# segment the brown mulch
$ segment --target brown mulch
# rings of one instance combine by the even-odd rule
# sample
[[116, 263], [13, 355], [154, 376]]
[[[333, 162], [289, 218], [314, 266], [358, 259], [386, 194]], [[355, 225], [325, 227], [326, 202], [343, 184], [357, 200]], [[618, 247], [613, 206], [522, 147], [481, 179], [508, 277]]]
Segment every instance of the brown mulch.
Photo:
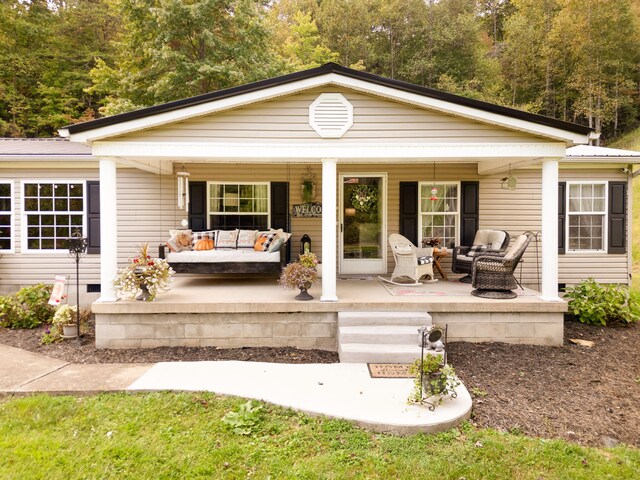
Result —
[[[601, 328], [568, 321], [565, 325], [565, 344], [561, 347], [548, 347], [494, 343], [454, 343], [449, 346], [449, 359], [474, 399], [473, 422], [479, 426], [546, 438], [561, 438], [587, 445], [611, 446], [618, 442], [640, 446], [640, 325], [624, 328]], [[14, 330], [0, 329], [0, 343], [28, 350], [75, 363], [121, 363], [173, 361], [224, 360], [262, 361], [286, 363], [331, 363], [339, 361], [336, 353], [318, 350], [298, 350], [294, 348], [237, 348], [233, 349], [169, 347], [119, 350], [94, 349], [92, 332], [87, 333], [87, 342], [79, 348], [72, 340], [49, 345], [40, 345], [39, 340], [43, 330]], [[571, 344], [569, 338], [590, 340], [596, 342], [592, 348]]]

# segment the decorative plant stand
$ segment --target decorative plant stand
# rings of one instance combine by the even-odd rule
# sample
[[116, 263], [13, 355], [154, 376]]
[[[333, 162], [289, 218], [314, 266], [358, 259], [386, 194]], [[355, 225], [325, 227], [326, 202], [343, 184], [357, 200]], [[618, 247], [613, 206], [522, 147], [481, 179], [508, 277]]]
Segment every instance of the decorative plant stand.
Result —
[[457, 398], [457, 393], [454, 388], [451, 388], [451, 384], [448, 377], [443, 377], [441, 372], [429, 375], [425, 375], [423, 368], [425, 346], [431, 348], [438, 343], [442, 342], [442, 355], [443, 365], [447, 365], [447, 353], [446, 349], [447, 335], [447, 325], [445, 325], [444, 332], [444, 339], [442, 339], [443, 333], [440, 329], [429, 331], [426, 327], [419, 329], [421, 351], [420, 364], [420, 384], [422, 385], [420, 403], [427, 405], [430, 411], [435, 411], [437, 404], [428, 400], [436, 395], [440, 397], [448, 396], [452, 398]]

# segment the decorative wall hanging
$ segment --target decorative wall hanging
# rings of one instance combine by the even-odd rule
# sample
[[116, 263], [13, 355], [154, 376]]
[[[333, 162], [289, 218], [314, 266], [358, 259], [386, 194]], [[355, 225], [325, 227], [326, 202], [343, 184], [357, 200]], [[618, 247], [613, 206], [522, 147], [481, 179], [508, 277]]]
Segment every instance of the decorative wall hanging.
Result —
[[309, 165], [304, 173], [301, 178], [301, 198], [304, 203], [311, 203], [315, 201], [316, 193], [316, 176]]
[[501, 184], [501, 189], [514, 190], [516, 190], [517, 183], [517, 179], [518, 178], [513, 175], [511, 175], [511, 164], [509, 164], [509, 168], [508, 175], [500, 180]]
[[183, 165], [180, 171], [176, 172], [177, 180], [177, 193], [178, 199], [177, 203], [179, 209], [185, 209], [187, 212], [189, 208], [189, 178], [190, 174], [186, 171], [184, 165]]

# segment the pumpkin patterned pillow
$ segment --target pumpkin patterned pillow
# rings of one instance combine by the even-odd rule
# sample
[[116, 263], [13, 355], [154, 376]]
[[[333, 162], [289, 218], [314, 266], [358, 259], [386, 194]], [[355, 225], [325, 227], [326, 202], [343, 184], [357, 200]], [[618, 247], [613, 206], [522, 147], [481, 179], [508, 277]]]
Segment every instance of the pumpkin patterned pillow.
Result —
[[214, 249], [215, 248], [216, 240], [216, 231], [202, 231], [200, 232], [192, 232], [192, 247], [195, 251], [196, 243], [197, 245], [198, 241], [202, 239], [206, 236], [213, 241], [214, 245]]
[[179, 252], [192, 249], [192, 235], [190, 230], [182, 231], [178, 230], [172, 234], [170, 239], [165, 243], [171, 252]]
[[211, 250], [214, 248], [214, 241], [208, 236], [206, 235], [196, 243], [194, 250], [198, 251], [202, 251]]

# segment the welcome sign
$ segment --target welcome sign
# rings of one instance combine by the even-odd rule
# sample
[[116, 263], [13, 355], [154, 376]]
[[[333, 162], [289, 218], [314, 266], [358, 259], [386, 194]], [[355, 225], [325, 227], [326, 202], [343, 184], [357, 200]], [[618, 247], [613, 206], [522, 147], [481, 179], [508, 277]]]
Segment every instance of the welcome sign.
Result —
[[294, 204], [292, 208], [292, 217], [321, 217], [322, 213], [322, 203], [304, 203], [302, 204]]

